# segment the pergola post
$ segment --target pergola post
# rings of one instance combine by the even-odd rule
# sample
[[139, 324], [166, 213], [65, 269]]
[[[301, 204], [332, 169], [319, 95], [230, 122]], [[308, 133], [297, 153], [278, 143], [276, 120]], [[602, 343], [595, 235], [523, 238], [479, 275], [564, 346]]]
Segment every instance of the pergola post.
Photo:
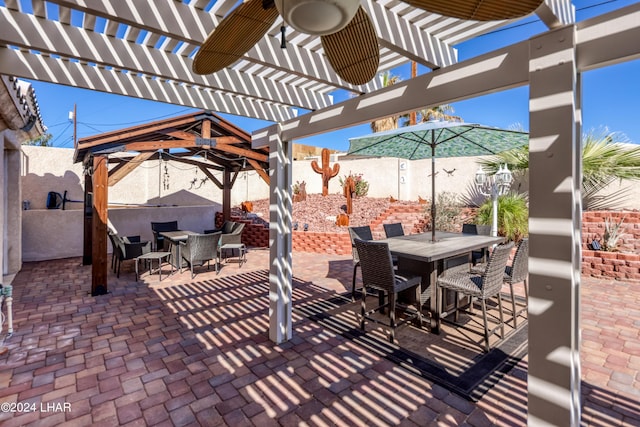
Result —
[[276, 343], [282, 343], [292, 338], [292, 303], [291, 299], [292, 289], [292, 246], [291, 223], [292, 201], [291, 195], [292, 173], [292, 151], [290, 142], [280, 140], [279, 133], [271, 136], [269, 158], [270, 192], [270, 222], [269, 235], [270, 257], [269, 292], [269, 338]]
[[108, 188], [108, 157], [105, 155], [95, 155], [93, 158], [93, 180], [92, 178], [93, 196], [92, 235], [92, 279], [91, 296], [107, 294], [107, 224]]
[[530, 198], [530, 261], [528, 404], [528, 423], [532, 426], [550, 425], [577, 426], [580, 422], [580, 323], [579, 298], [581, 255], [581, 166], [579, 78], [577, 72], [575, 27], [567, 26], [530, 39], [530, 146], [529, 150]]

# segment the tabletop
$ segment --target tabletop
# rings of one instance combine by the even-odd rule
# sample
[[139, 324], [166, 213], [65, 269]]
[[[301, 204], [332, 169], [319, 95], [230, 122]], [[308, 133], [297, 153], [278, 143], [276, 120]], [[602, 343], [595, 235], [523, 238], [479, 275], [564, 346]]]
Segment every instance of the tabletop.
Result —
[[499, 236], [497, 237], [482, 235], [442, 232], [438, 231], [436, 234], [436, 242], [431, 242], [431, 233], [425, 233], [400, 236], [379, 240], [387, 243], [392, 254], [406, 258], [421, 261], [431, 262], [455, 256], [503, 242], [504, 238]]
[[159, 234], [164, 237], [173, 242], [187, 241], [188, 235], [193, 234], [199, 234], [197, 233], [192, 231], [184, 230], [174, 230], [176, 231], [172, 231], [160, 232]]

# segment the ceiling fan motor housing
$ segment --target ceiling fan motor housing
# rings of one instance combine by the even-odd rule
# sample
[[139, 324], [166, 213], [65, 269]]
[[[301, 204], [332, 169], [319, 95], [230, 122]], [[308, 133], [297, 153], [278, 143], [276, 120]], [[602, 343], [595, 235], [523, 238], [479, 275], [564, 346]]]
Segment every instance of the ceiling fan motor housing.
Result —
[[332, 34], [344, 28], [352, 19], [357, 11], [360, 4], [360, 0], [275, 0], [275, 4], [278, 11], [288, 25], [301, 32], [312, 35], [325, 35]]

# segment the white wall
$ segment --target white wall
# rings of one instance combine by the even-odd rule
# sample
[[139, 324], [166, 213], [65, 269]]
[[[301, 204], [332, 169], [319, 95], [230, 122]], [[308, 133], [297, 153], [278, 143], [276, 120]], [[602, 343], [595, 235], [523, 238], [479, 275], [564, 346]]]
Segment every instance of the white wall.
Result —
[[[197, 231], [212, 228], [215, 212], [221, 210], [222, 192], [209, 180], [202, 182], [204, 175], [194, 167], [174, 162], [150, 161], [140, 166], [116, 185], [109, 188], [109, 220], [118, 232], [127, 235], [141, 235], [144, 240], [152, 240], [150, 221], [178, 220], [180, 227]], [[73, 149], [22, 146], [22, 200], [30, 200], [31, 210], [22, 212], [22, 256], [25, 261], [81, 256], [83, 232], [82, 203], [67, 203], [66, 210], [46, 210], [47, 192], [53, 191], [63, 194], [66, 189], [70, 200], [84, 200], [82, 164], [72, 164]], [[431, 199], [431, 160], [409, 161], [393, 158], [348, 159], [339, 158], [340, 172], [329, 183], [329, 193], [343, 194], [338, 179], [351, 173], [360, 174], [370, 183], [369, 196], [383, 198], [392, 196], [401, 200]], [[475, 158], [436, 159], [436, 193], [446, 191], [463, 195], [473, 195], [473, 178], [478, 168]], [[269, 186], [254, 172], [240, 172], [231, 193], [231, 206], [237, 206], [243, 201], [269, 198]], [[305, 180], [308, 193], [321, 193], [323, 178], [312, 170], [311, 161], [303, 160], [293, 163], [293, 183]], [[630, 198], [625, 208], [640, 209], [640, 186], [627, 183], [622, 184], [630, 189]], [[524, 183], [515, 185], [525, 192], [528, 186]], [[475, 201], [480, 202], [484, 198], [476, 196]], [[165, 180], [165, 162], [168, 174]], [[615, 184], [611, 191], [621, 187]], [[119, 203], [132, 205], [120, 207]], [[166, 189], [163, 181], [169, 184]]]
[[[144, 162], [114, 186], [109, 188], [109, 204], [114, 205], [132, 204], [137, 205], [190, 206], [222, 204], [222, 191], [214, 183], [207, 179], [203, 183], [204, 175], [197, 167], [165, 160]], [[23, 146], [22, 177], [23, 200], [29, 200], [32, 209], [45, 209], [48, 192], [53, 191], [62, 194], [67, 190], [67, 199], [83, 201], [84, 193], [83, 169], [81, 163], [73, 163], [73, 149], [45, 147]], [[239, 205], [242, 201], [268, 197], [269, 186], [254, 172], [241, 172], [237, 178], [232, 196], [231, 205]], [[70, 203], [66, 204], [66, 209], [82, 209], [82, 203]], [[215, 172], [212, 174], [222, 181], [222, 172]]]
[[[22, 236], [23, 262], [81, 256], [83, 252], [83, 211], [76, 209], [69, 210], [53, 209], [36, 209], [22, 212], [22, 219], [23, 229]], [[177, 220], [180, 228], [200, 232], [214, 227], [214, 217], [216, 209], [211, 206], [184, 206], [180, 207], [155, 207], [108, 209], [109, 225], [120, 234], [127, 236], [132, 235], [140, 235], [142, 240], [153, 241], [153, 236], [150, 225], [151, 221], [168, 221]], [[109, 242], [108, 252], [112, 252]]]

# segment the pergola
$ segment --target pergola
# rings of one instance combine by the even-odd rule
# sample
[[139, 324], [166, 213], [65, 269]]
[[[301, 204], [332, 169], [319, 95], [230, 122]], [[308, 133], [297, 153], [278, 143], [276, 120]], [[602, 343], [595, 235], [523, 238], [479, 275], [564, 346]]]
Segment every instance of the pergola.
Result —
[[[635, 4], [576, 24], [574, 7], [570, 0], [545, 0], [535, 13], [548, 29], [532, 38], [459, 63], [454, 45], [500, 27], [509, 22], [474, 22], [442, 17], [396, 0], [360, 1], [373, 21], [380, 47], [380, 72], [413, 60], [434, 71], [383, 89], [377, 79], [359, 87], [343, 82], [328, 65], [318, 38], [288, 29], [286, 50], [280, 48], [279, 22], [234, 65], [208, 77], [191, 73], [192, 56], [206, 35], [237, 2], [233, 0], [193, 0], [187, 3], [171, 0], [124, 2], [70, 0], [30, 1], [6, 0], [0, 12], [0, 73], [274, 121], [278, 124], [253, 133], [253, 148], [269, 147], [271, 199], [270, 220], [270, 337], [278, 343], [291, 339], [291, 140], [360, 124], [426, 107], [432, 107], [520, 86], [529, 86], [530, 138], [530, 277], [528, 401], [529, 425], [578, 425], [580, 421], [580, 335], [581, 199], [580, 194], [581, 74], [588, 70], [640, 58], [640, 4]], [[338, 88], [360, 95], [334, 105], [330, 93]], [[22, 5], [32, 6], [32, 12], [22, 11]]]
[[[85, 201], [83, 263], [92, 265], [92, 296], [107, 293], [107, 224], [108, 188], [115, 185], [144, 162], [168, 157], [170, 150], [175, 150], [170, 156], [170, 160], [198, 167], [222, 192], [222, 210], [224, 218], [230, 218], [231, 204], [231, 191], [239, 172], [253, 169], [269, 185], [268, 164], [268, 148], [251, 149], [251, 135], [221, 117], [206, 110], [79, 139], [74, 154], [74, 162], [82, 162], [85, 172]], [[222, 172], [222, 182], [214, 175], [214, 171]]]

